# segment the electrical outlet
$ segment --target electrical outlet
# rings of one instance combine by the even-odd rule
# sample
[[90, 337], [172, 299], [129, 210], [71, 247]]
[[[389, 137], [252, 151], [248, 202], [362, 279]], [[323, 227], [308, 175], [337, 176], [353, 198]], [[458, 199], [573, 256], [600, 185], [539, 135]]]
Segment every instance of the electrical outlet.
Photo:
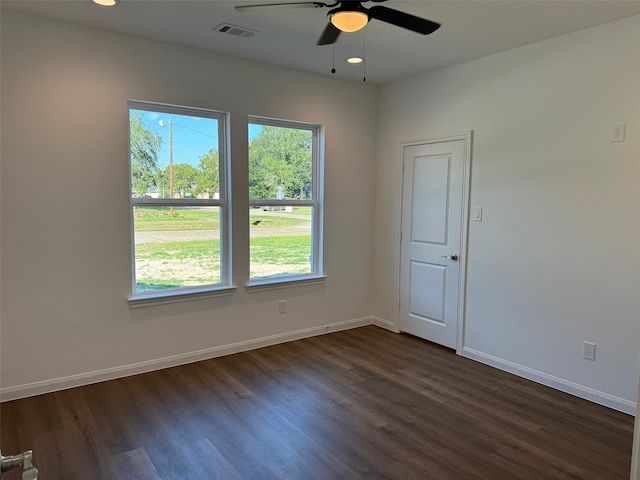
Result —
[[626, 123], [618, 123], [613, 126], [612, 133], [611, 142], [624, 142], [625, 140], [626, 128]]
[[287, 304], [286, 300], [280, 300], [278, 304], [279, 314], [285, 314], [287, 310]]
[[595, 361], [596, 345], [595, 343], [587, 342], [585, 341], [583, 345], [583, 358], [589, 360]]

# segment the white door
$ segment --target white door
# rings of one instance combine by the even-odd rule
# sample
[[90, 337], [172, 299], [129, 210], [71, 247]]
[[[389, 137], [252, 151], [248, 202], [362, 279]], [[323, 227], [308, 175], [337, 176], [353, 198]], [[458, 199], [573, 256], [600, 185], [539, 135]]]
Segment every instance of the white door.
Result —
[[400, 280], [400, 310], [399, 329], [450, 348], [458, 348], [458, 331], [460, 327], [460, 300], [462, 293], [461, 257], [463, 253], [466, 217], [467, 179], [467, 158], [464, 139], [404, 146], [404, 159]]

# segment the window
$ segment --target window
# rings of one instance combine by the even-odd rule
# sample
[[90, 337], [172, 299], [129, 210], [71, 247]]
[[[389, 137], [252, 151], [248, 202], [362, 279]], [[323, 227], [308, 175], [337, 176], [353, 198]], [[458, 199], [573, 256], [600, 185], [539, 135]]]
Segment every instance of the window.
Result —
[[320, 126], [258, 117], [249, 117], [249, 183], [250, 209], [249, 213], [250, 243], [250, 285], [307, 279], [322, 276], [322, 142]]
[[208, 110], [134, 101], [129, 101], [130, 187], [130, 203], [132, 227], [133, 281], [131, 302], [170, 295], [196, 294], [208, 291], [220, 290], [231, 285], [230, 266], [229, 220], [226, 141], [227, 119], [224, 113]]

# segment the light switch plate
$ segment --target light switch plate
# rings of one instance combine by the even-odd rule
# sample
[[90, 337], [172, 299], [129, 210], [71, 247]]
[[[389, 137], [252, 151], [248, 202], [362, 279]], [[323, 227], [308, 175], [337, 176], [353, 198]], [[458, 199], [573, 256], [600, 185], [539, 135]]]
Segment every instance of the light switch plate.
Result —
[[481, 207], [474, 207], [473, 212], [473, 221], [480, 222], [482, 221], [483, 213], [483, 208]]

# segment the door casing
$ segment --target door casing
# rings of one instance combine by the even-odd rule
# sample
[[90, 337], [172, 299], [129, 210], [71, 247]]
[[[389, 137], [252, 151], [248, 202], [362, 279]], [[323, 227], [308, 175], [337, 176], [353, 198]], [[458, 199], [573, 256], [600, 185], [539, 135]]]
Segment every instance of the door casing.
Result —
[[399, 332], [400, 299], [401, 295], [400, 289], [401, 269], [401, 240], [402, 218], [403, 174], [403, 154], [405, 147], [430, 144], [460, 140], [464, 140], [463, 179], [463, 186], [462, 213], [460, 233], [459, 278], [458, 323], [456, 345], [456, 353], [461, 356], [464, 345], [464, 332], [466, 313], [466, 288], [469, 220], [470, 204], [471, 169], [472, 146], [473, 132], [469, 130], [440, 137], [402, 143], [400, 150], [398, 175], [396, 229], [396, 264], [395, 285], [396, 299], [394, 325], [394, 330]]

